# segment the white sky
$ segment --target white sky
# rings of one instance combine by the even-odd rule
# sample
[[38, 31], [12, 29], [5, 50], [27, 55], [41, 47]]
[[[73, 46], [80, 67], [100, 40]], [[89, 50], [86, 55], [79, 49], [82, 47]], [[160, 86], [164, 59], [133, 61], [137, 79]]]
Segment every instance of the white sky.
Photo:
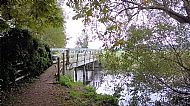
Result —
[[[66, 24], [65, 22], [66, 31], [65, 29], [66, 33], [66, 37], [70, 39], [67, 41], [66, 48], [75, 48], [76, 46], [76, 42], [78, 37], [80, 37], [82, 33], [82, 29], [84, 29], [84, 26], [81, 19], [79, 20], [72, 20], [72, 18], [74, 15], [75, 14], [72, 9], [67, 6], [66, 5], [65, 3], [63, 7], [64, 11], [65, 18]], [[94, 40], [90, 40], [93, 42], [89, 42], [89, 46], [88, 47], [92, 49], [97, 49], [102, 47], [103, 43], [97, 39], [92, 39]]]

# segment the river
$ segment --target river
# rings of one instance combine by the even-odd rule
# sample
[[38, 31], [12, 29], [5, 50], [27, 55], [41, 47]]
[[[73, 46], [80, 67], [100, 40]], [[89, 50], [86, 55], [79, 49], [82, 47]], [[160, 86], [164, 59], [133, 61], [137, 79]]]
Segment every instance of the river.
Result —
[[[106, 74], [105, 75], [103, 71], [98, 71], [92, 72], [94, 71], [88, 71], [88, 79], [91, 79], [92, 77], [92, 81], [88, 84], [93, 87], [95, 87], [94, 88], [98, 94], [104, 94], [118, 96], [119, 103], [118, 101], [119, 106], [174, 106], [173, 99], [170, 94], [171, 92], [168, 88], [164, 88], [156, 91], [152, 90], [151, 88], [146, 86], [146, 84], [142, 83], [138, 86], [134, 79], [135, 76], [131, 73], [121, 74], [114, 75]], [[82, 70], [79, 70], [77, 73], [78, 76], [77, 81], [83, 81]], [[178, 106], [186, 106], [190, 103], [189, 101], [187, 102], [181, 102], [183, 103], [178, 102], [177, 105]]]

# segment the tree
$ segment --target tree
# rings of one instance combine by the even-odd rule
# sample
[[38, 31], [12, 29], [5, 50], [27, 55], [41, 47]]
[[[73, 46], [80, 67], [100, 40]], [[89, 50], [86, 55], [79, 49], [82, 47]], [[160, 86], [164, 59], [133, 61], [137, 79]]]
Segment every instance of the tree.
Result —
[[42, 36], [41, 37], [42, 40], [51, 47], [63, 48], [66, 44], [64, 28], [62, 27], [54, 27], [50, 26], [48, 27], [43, 29], [43, 31], [44, 35]]
[[[188, 16], [189, 18], [189, 1], [185, 0], [176, 0], [172, 1], [164, 0], [159, 1], [157, 0], [119, 0], [115, 1], [109, 0], [96, 0], [90, 1], [70, 0], [67, 3], [68, 6], [72, 7], [77, 14], [72, 18], [74, 19], [83, 18], [85, 24], [90, 23], [91, 23], [92, 29], [97, 33], [99, 38], [109, 44], [112, 44], [119, 40], [127, 39], [127, 33], [129, 26], [133, 25], [140, 26], [149, 27], [147, 28], [153, 27], [159, 24], [159, 23], [163, 23], [171, 25], [171, 26], [177, 24], [177, 23], [181, 23], [189, 25]], [[106, 26], [106, 30], [98, 30], [98, 28], [97, 28], [100, 23], [104, 23], [100, 25], [102, 26]]]
[[[63, 30], [59, 30], [63, 35], [61, 36], [65, 36], [64, 35], [62, 32], [64, 31], [64, 28], [63, 23], [64, 25], [63, 17], [61, 9], [58, 5], [58, 4], [57, 0], [45, 0], [47, 1], [41, 0], [1, 0], [0, 3], [0, 21], [1, 25], [0, 26], [1, 32], [9, 29], [10, 28], [18, 28], [27, 29], [32, 32], [33, 37], [40, 38], [46, 38], [42, 36], [46, 36], [47, 32], [45, 32], [47, 28], [58, 28]], [[56, 33], [53, 33], [52, 36], [57, 36]], [[64, 44], [65, 43], [61, 44], [64, 45]], [[51, 31], [54, 32], [56, 31]], [[41, 39], [44, 40], [46, 39]]]
[[[76, 17], [78, 18], [83, 17], [87, 17], [91, 16], [96, 17], [101, 20], [104, 20], [103, 17], [106, 20], [115, 21], [116, 17], [120, 17], [127, 18], [127, 20], [129, 20], [140, 13], [142, 10], [144, 13], [144, 10], [148, 12], [153, 12], [153, 10], [156, 10], [168, 15], [176, 20], [181, 23], [186, 23], [190, 24], [190, 19], [189, 21], [190, 13], [190, 1], [186, 0], [171, 0], [173, 1], [167, 0], [119, 0], [115, 1], [109, 0], [95, 0], [91, 1], [85, 0], [87, 1], [73, 0], [75, 1], [70, 0], [69, 1], [67, 4], [69, 6], [73, 7], [77, 13], [78, 13]], [[95, 12], [101, 14], [97, 16], [96, 16]]]
[[[168, 88], [174, 93], [175, 91], [174, 96], [182, 94], [190, 96], [190, 80], [189, 49], [187, 45], [189, 44], [190, 14], [190, 0], [114, 0], [96, 0], [90, 1], [68, 0], [70, 1], [66, 4], [71, 7], [76, 11], [77, 15], [73, 17], [74, 19], [83, 18], [86, 24], [92, 25], [98, 35], [100, 39], [106, 42], [106, 47], [113, 49], [120, 48], [126, 51], [123, 53], [122, 58], [115, 57], [113, 58], [120, 59], [120, 62], [116, 65], [112, 65], [110, 69], [114, 69], [117, 71], [121, 70], [129, 71], [133, 71], [140, 82], [146, 83], [153, 88], [155, 85], [162, 86]], [[102, 31], [95, 26], [100, 23], [107, 28]], [[109, 59], [107, 62], [111, 61], [113, 63], [113, 59]], [[116, 56], [114, 52], [112, 56]], [[118, 70], [115, 69], [119, 66]]]
[[82, 36], [78, 37], [77, 42], [76, 43], [77, 47], [84, 48], [88, 48], [89, 37], [86, 31], [86, 29], [83, 29], [82, 32]]

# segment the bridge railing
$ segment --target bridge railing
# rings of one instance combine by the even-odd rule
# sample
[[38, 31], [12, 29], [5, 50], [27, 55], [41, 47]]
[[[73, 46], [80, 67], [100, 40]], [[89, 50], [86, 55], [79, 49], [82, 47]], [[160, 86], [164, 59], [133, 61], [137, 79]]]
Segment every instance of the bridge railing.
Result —
[[[62, 58], [65, 57], [64, 60], [66, 62], [66, 64], [69, 64], [79, 62], [84, 61], [84, 59], [88, 60], [93, 59], [94, 56], [97, 57], [97, 54], [101, 52], [101, 50], [94, 49], [80, 48], [81, 49], [76, 48], [72, 49], [68, 48], [67, 49], [63, 48], [51, 48], [51, 51], [57, 51], [59, 52], [61, 56], [60, 57], [62, 62], [63, 60]], [[79, 61], [76, 61], [77, 60]]]
[[[93, 49], [82, 48], [78, 49], [74, 48], [75, 49], [67, 48], [68, 49], [62, 48], [64, 49], [60, 48], [51, 48], [51, 51], [58, 51], [63, 56], [59, 57], [58, 61], [57, 65], [58, 63], [58, 77], [60, 73], [65, 74], [65, 71], [68, 69], [72, 69], [72, 68], [87, 64], [88, 63], [90, 63], [97, 60], [98, 57], [97, 57], [100, 52], [101, 54], [101, 50]], [[58, 79], [59, 81], [59, 76]]]

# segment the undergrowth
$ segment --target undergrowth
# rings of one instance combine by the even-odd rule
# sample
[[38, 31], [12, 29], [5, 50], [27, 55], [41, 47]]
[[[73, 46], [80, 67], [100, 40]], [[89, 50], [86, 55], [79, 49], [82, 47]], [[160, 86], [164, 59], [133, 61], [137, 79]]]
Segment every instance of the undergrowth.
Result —
[[65, 86], [69, 88], [68, 90], [69, 90], [68, 92], [70, 99], [69, 98], [70, 102], [71, 102], [75, 105], [80, 106], [118, 106], [118, 101], [117, 97], [111, 96], [112, 95], [107, 95], [97, 94], [94, 88], [90, 86], [86, 86], [84, 85], [80, 82], [75, 82], [70, 78], [72, 77], [65, 76], [61, 76], [60, 79], [59, 83], [63, 86]]

